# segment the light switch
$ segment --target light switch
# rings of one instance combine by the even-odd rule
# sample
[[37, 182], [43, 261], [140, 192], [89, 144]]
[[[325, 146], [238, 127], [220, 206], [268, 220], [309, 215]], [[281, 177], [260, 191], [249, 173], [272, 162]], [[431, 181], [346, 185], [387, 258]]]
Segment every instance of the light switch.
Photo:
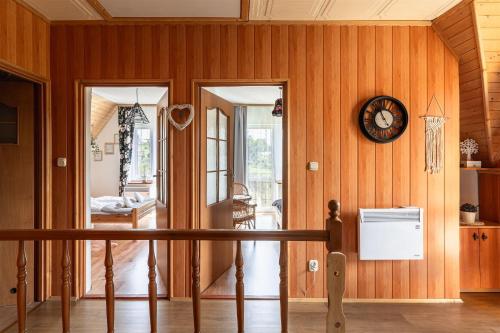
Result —
[[310, 171], [318, 171], [319, 169], [319, 163], [315, 161], [310, 161], [312, 162], [308, 162], [307, 169]]
[[66, 167], [67, 165], [67, 159], [64, 157], [60, 157], [58, 158], [57, 159], [57, 167]]

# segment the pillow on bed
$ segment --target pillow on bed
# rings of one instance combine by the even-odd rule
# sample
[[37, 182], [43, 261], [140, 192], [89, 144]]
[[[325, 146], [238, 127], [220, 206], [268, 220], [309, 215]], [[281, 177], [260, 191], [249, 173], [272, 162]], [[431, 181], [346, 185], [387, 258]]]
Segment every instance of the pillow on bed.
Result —
[[134, 196], [136, 201], [139, 203], [141, 203], [145, 201], [144, 195], [143, 197], [140, 193], [136, 192], [134, 192]]
[[124, 195], [123, 200], [125, 207], [130, 208], [135, 208], [135, 206], [132, 202], [131, 198], [127, 197], [126, 198]]

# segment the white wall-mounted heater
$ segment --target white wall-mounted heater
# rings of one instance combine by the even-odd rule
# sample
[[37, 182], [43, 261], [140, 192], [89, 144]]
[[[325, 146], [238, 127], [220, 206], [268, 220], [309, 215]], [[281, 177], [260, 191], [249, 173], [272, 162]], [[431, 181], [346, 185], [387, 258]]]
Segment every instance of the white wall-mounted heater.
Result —
[[424, 228], [423, 213], [423, 209], [414, 207], [407, 208], [373, 209], [359, 209], [358, 222], [359, 220], [359, 256], [360, 260], [418, 260], [423, 259], [423, 234]]

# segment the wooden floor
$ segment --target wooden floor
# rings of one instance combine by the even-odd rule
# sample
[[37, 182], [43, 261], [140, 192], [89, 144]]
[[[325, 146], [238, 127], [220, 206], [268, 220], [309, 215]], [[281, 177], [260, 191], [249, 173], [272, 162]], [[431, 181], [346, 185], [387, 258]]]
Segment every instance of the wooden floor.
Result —
[[[277, 298], [279, 295], [279, 242], [262, 242], [244, 241], [242, 245], [244, 268], [245, 295], [251, 297]], [[226, 296], [230, 297], [235, 296], [235, 285], [236, 281], [235, 274], [235, 266], [234, 265], [220, 277], [209, 287], [203, 292], [202, 296], [206, 298], [218, 298]], [[259, 214], [257, 217], [256, 229], [267, 230], [277, 229], [277, 224], [272, 214]]]
[[[358, 333], [500, 333], [500, 294], [463, 294], [464, 304], [344, 304], [347, 318], [347, 332]], [[260, 301], [245, 301], [246, 333], [280, 333], [279, 318], [279, 301], [264, 300]], [[289, 332], [304, 333], [325, 333], [325, 317], [327, 308], [325, 303], [290, 303], [289, 312]], [[202, 332], [207, 333], [236, 332], [236, 318], [234, 301], [222, 300], [202, 300]], [[101, 300], [81, 300], [72, 307], [71, 333], [106, 332], [105, 302]], [[192, 311], [191, 302], [183, 301], [160, 301], [158, 309], [158, 331], [168, 333], [192, 332]], [[148, 310], [147, 301], [116, 301], [115, 327], [117, 332], [125, 333], [149, 332]], [[61, 323], [59, 301], [49, 301], [35, 309], [28, 317], [28, 331], [34, 333], [60, 332]], [[9, 333], [18, 332], [15, 326], [6, 331]]]
[[[148, 294], [148, 268], [147, 264], [148, 256], [148, 241], [113, 241], [112, 245], [115, 294], [117, 296], [143, 296]], [[105, 241], [91, 241], [91, 258], [92, 264], [91, 271], [92, 281], [91, 290], [86, 294], [89, 296], [102, 296], [105, 292], [105, 269], [104, 265], [105, 249]], [[140, 228], [149, 228], [154, 229], [156, 226], [154, 212], [140, 220]], [[97, 229], [130, 229], [130, 225], [126, 224], [100, 224], [95, 227]], [[167, 290], [157, 271], [158, 294], [166, 296]]]

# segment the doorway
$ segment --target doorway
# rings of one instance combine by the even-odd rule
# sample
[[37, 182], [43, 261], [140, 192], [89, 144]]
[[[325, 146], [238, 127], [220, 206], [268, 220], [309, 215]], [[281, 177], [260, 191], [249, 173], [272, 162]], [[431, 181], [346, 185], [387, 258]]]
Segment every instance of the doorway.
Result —
[[[283, 208], [286, 197], [283, 185], [286, 179], [283, 165], [286, 142], [284, 133], [286, 123], [284, 95], [285, 83], [223, 83], [211, 82], [207, 84], [200, 83], [197, 88], [199, 119], [199, 211], [199, 228], [204, 229], [245, 229], [268, 230], [286, 228]], [[279, 242], [242, 242], [245, 279], [245, 296], [252, 298], [277, 298], [279, 294]], [[234, 244], [230, 242], [207, 242], [201, 242], [200, 258], [201, 262], [200, 285], [203, 298], [233, 298], [235, 294]]]
[[[43, 223], [43, 207], [42, 198], [44, 159], [41, 142], [45, 139], [42, 135], [45, 121], [42, 93], [42, 84], [24, 78], [5, 71], [0, 70], [0, 161], [0, 192], [3, 196], [0, 202], [0, 210], [2, 214], [0, 221], [0, 229], [38, 229]], [[3, 287], [0, 293], [0, 332], [16, 321], [17, 275], [16, 254], [18, 250], [18, 244], [11, 242], [1, 242], [0, 247], [0, 255], [2, 259], [0, 266], [0, 283]], [[39, 242], [25, 242], [25, 248], [27, 263], [27, 299], [28, 309], [33, 307], [37, 302], [42, 300], [41, 279], [42, 268], [40, 264], [41, 254], [41, 246]]]
[[[85, 175], [86, 191], [85, 228], [101, 230], [138, 229], [169, 229], [168, 206], [169, 166], [168, 151], [169, 141], [166, 111], [169, 101], [169, 86], [131, 85], [86, 85], [84, 89], [85, 129], [86, 137], [85, 152], [86, 160]], [[112, 241], [112, 249], [114, 260], [114, 270], [115, 296], [120, 297], [143, 297], [148, 295], [148, 241]], [[105, 270], [104, 265], [105, 241], [85, 241], [85, 296], [101, 298], [105, 296]], [[157, 274], [158, 296], [167, 297], [169, 284], [168, 267], [169, 245], [168, 241], [159, 241], [155, 243], [157, 258]]]

